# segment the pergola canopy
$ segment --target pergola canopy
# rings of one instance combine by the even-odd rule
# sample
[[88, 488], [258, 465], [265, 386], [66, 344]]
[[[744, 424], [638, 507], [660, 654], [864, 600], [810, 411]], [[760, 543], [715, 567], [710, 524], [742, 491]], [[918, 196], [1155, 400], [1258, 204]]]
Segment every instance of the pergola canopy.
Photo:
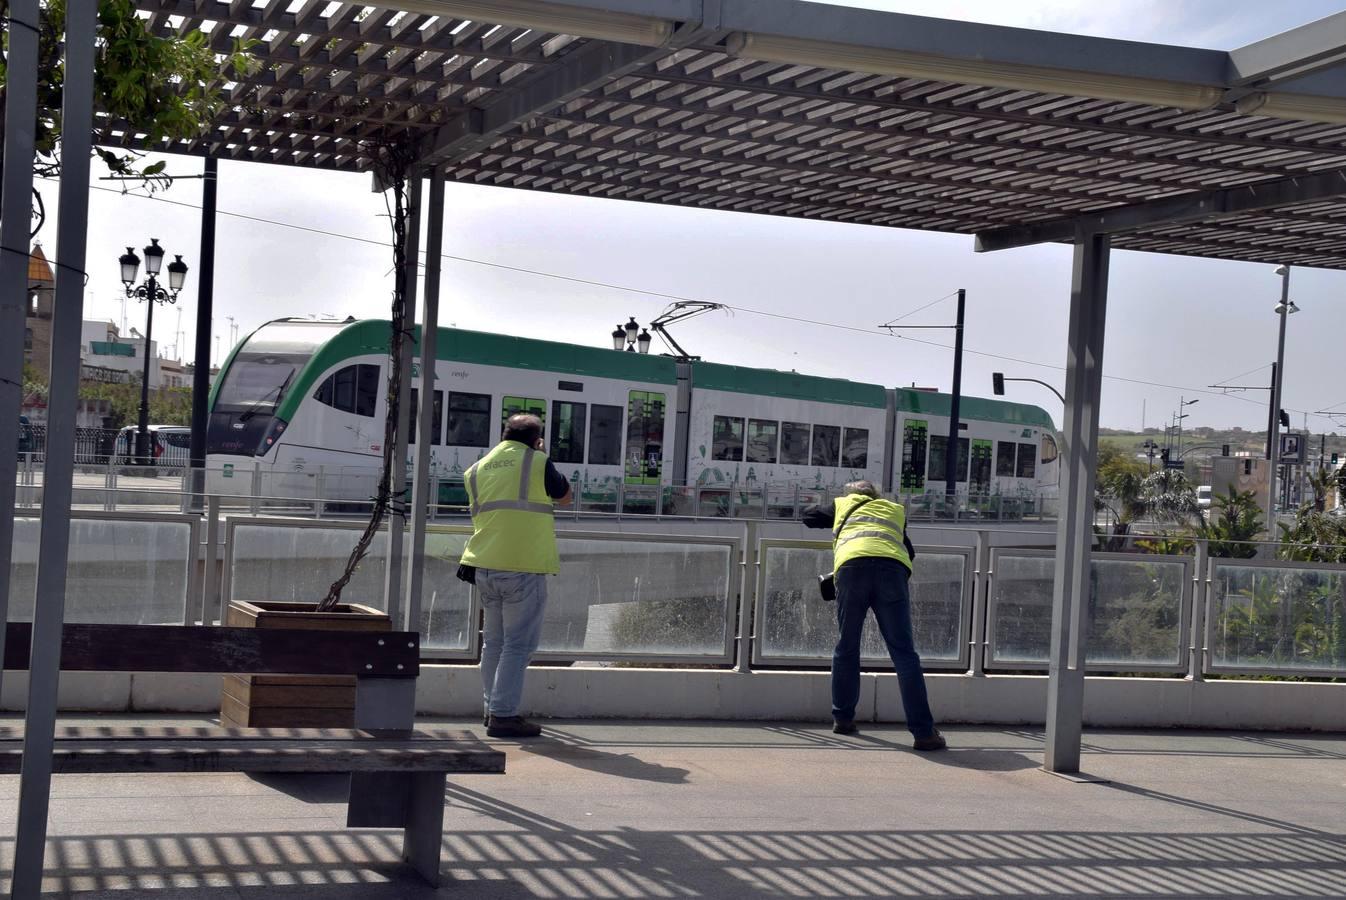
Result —
[[107, 145], [352, 171], [374, 170], [380, 145], [404, 144], [451, 181], [655, 203], [980, 235], [984, 250], [1093, 232], [1105, 210], [1114, 247], [1198, 256], [1346, 268], [1346, 180], [1334, 176], [1346, 166], [1346, 76], [1335, 67], [1346, 50], [1346, 13], [1228, 53], [973, 24], [783, 0], [609, 0], [584, 4], [391, 0], [377, 6], [311, 0], [136, 0], [160, 34], [200, 27], [222, 52], [238, 37], [254, 39], [260, 69], [229, 89], [230, 103], [206, 135], [190, 142], [152, 144], [118, 122], [99, 120], [99, 140]]

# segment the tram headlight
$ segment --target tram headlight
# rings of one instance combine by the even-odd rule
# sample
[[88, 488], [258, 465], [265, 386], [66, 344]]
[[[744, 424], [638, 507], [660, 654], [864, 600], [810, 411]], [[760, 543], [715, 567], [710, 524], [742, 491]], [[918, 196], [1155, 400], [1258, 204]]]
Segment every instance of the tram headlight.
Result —
[[282, 435], [286, 428], [288, 423], [278, 418], [273, 417], [264, 434], [256, 452], [256, 456], [265, 456]]

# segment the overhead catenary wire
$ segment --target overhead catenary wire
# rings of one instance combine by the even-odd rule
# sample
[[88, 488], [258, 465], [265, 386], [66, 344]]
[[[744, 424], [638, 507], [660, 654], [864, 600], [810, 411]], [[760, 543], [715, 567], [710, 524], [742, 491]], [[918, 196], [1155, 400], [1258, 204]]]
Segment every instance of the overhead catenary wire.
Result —
[[[673, 301], [694, 301], [700, 299], [677, 294], [568, 275], [520, 266], [445, 253], [440, 254], [444, 259], [592, 287]], [[953, 345], [879, 330], [766, 311], [728, 303], [720, 303], [726, 309], [771, 318], [879, 337], [901, 340], [952, 351]], [[390, 242], [216, 208], [217, 215], [387, 248], [392, 246]], [[1104, 373], [1104, 379], [1123, 383], [1210, 395], [1261, 406], [1257, 400], [1206, 388], [1171, 384]], [[1057, 371], [1067, 371], [1065, 366], [964, 347], [964, 353], [976, 356]], [[189, 209], [201, 209], [199, 204], [152, 195], [134, 194], [108, 187], [90, 186], [90, 190], [135, 197]], [[955, 296], [955, 292], [929, 302], [891, 321], [897, 322]], [[1287, 407], [1287, 411], [1333, 421], [1328, 415]], [[1251, 374], [1267, 367], [1269, 363], [1243, 374]]]

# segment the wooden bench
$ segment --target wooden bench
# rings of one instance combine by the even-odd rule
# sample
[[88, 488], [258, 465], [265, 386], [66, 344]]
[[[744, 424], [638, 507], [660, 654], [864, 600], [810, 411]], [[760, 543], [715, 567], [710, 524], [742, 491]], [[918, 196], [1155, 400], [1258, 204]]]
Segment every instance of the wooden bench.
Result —
[[[350, 632], [210, 627], [66, 624], [62, 636], [62, 671], [318, 675], [353, 675], [357, 678], [355, 730], [189, 727], [57, 726], [53, 763], [54, 773], [166, 773], [171, 772], [350, 773], [347, 826], [403, 828], [403, 856], [431, 886], [439, 883], [446, 777], [452, 773], [504, 773], [504, 756], [467, 732], [414, 731], [415, 685], [419, 663], [419, 635], [413, 632]], [[5, 669], [27, 670], [32, 626], [11, 622], [6, 631]], [[22, 756], [22, 729], [0, 729], [0, 774], [19, 773]]]

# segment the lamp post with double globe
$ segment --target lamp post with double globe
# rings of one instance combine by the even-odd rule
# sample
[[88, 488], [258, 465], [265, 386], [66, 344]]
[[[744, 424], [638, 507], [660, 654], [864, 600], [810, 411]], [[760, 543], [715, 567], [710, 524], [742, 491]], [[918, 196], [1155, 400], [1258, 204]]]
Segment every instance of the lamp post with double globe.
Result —
[[140, 260], [131, 247], [119, 258], [122, 279], [127, 297], [148, 302], [144, 343], [144, 363], [135, 452], [137, 464], [144, 466], [150, 464], [150, 449], [148, 429], [149, 409], [149, 385], [151, 370], [151, 349], [153, 310], [156, 303], [175, 303], [183, 286], [188, 268], [180, 255], [175, 255], [175, 261], [167, 266], [168, 288], [164, 288], [158, 280], [165, 252], [154, 237], [149, 246], [143, 248], [146, 278], [142, 284], [135, 286]]

